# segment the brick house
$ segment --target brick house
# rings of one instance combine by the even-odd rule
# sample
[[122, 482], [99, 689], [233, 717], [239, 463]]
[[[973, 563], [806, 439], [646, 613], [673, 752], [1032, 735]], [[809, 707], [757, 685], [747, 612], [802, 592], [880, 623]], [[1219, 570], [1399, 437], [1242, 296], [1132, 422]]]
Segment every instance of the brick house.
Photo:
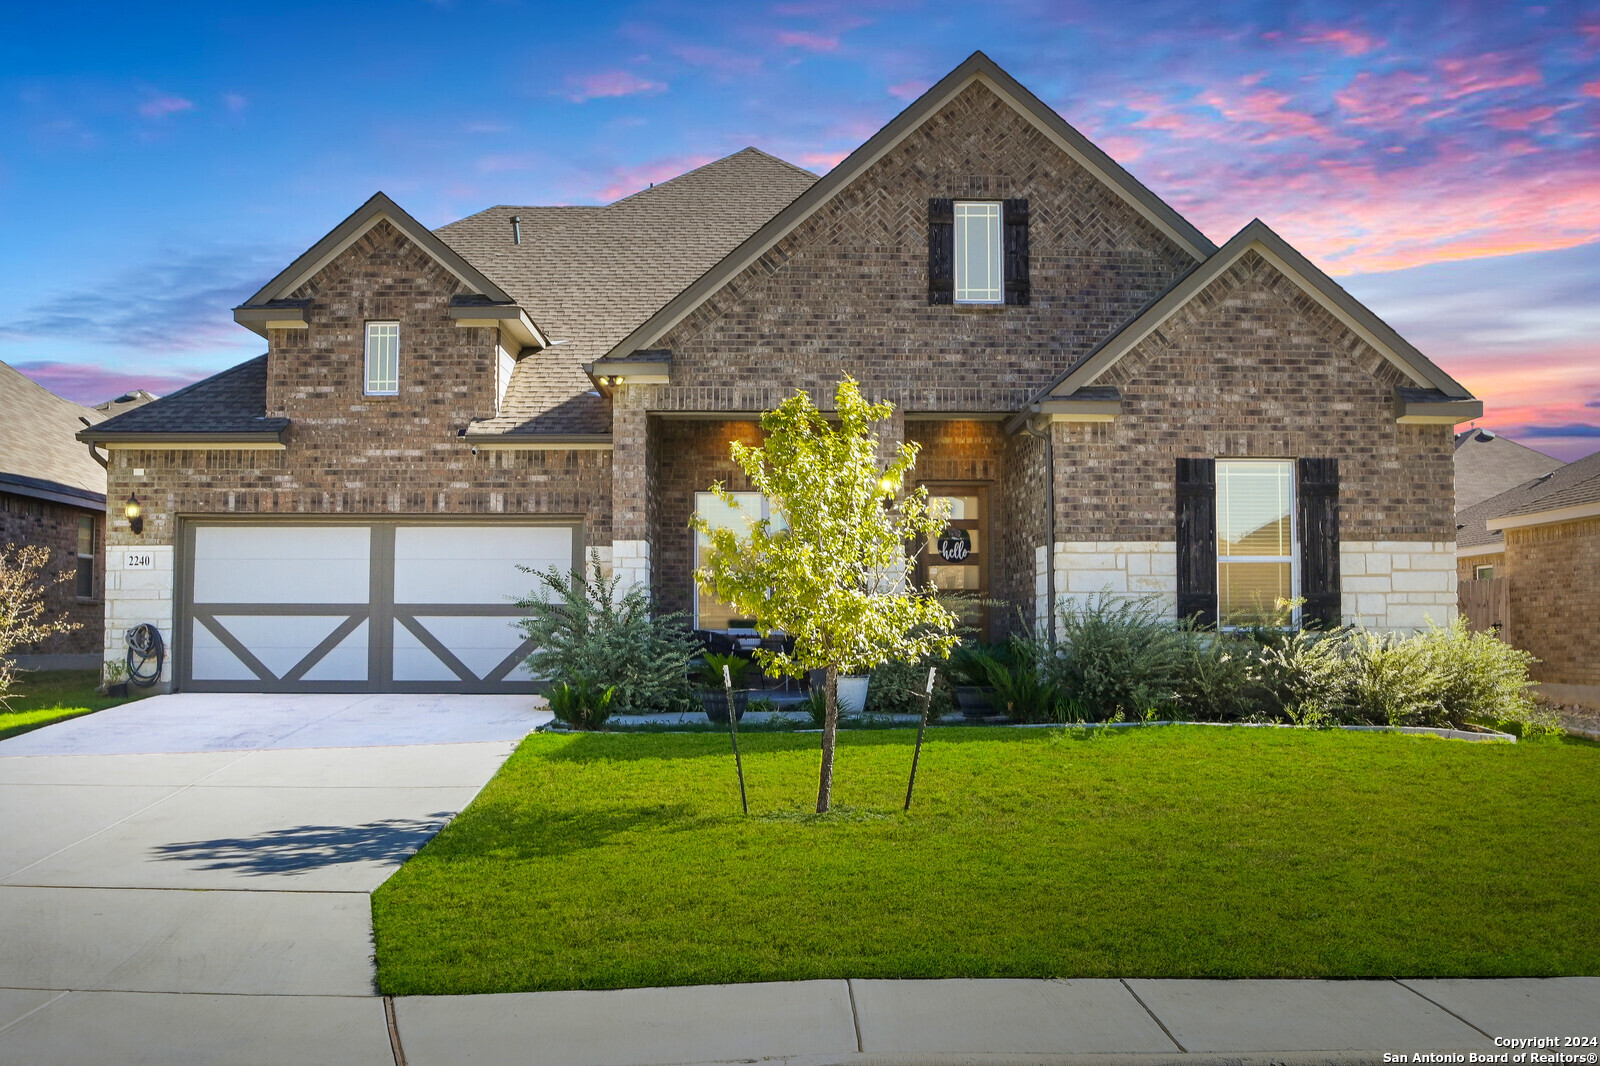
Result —
[[1545, 471], [1461, 511], [1457, 518], [1460, 603], [1474, 628], [1495, 627], [1504, 639], [1540, 658], [1531, 675], [1541, 683], [1541, 693], [1559, 702], [1580, 703], [1600, 708], [1600, 452], [1568, 464], [1546, 457]]
[[15, 656], [20, 666], [33, 669], [98, 668], [102, 643], [103, 607], [103, 545], [106, 504], [106, 472], [86, 447], [73, 438], [84, 422], [99, 423], [106, 415], [57, 396], [6, 364], [0, 362], [0, 545], [37, 545], [48, 549], [46, 608], [49, 618], [65, 617], [80, 628], [23, 649]]
[[[495, 207], [431, 232], [379, 193], [234, 312], [268, 341], [265, 355], [81, 435], [111, 449], [111, 496], [144, 501], [144, 533], [113, 522], [112, 544], [138, 547], [151, 568], [124, 572], [111, 554], [107, 614], [156, 623], [172, 638], [177, 686], [229, 690], [491, 690], [528, 688], [505, 596], [530, 586], [515, 564], [570, 566], [589, 553], [705, 630], [740, 629], [742, 621], [694, 587], [693, 513], [735, 523], [704, 490], [716, 479], [744, 491], [727, 444], [758, 438], [757, 416], [800, 388], [825, 404], [845, 373], [897, 410], [883, 437], [922, 445], [916, 476], [951, 505], [966, 551], [918, 559], [927, 579], [1007, 603], [975, 621], [991, 635], [1040, 622], [1053, 603], [1102, 591], [1156, 596], [1167, 611], [1230, 623], [1279, 596], [1305, 596], [1305, 621], [1407, 629], [1455, 612], [1452, 425], [1478, 416], [1482, 404], [1258, 221], [1219, 248], [980, 52], [976, 53], [822, 179], [751, 148], [604, 207]], [[758, 514], [767, 504], [751, 493], [740, 508]]]

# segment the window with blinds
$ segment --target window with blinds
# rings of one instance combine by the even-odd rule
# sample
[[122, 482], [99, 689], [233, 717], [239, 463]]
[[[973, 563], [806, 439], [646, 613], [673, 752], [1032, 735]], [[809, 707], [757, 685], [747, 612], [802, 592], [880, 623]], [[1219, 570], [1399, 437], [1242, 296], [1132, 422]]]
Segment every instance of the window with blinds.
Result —
[[365, 392], [369, 395], [398, 395], [398, 342], [399, 324], [395, 322], [369, 322], [366, 327]]
[[1297, 597], [1295, 506], [1295, 469], [1292, 461], [1262, 460], [1217, 460], [1216, 465], [1216, 499], [1218, 622], [1223, 627], [1259, 624], [1272, 616], [1278, 602]]
[[92, 516], [81, 516], [78, 518], [75, 585], [76, 597], [83, 599], [92, 599], [95, 594], [95, 579], [94, 564], [97, 553], [96, 523]]

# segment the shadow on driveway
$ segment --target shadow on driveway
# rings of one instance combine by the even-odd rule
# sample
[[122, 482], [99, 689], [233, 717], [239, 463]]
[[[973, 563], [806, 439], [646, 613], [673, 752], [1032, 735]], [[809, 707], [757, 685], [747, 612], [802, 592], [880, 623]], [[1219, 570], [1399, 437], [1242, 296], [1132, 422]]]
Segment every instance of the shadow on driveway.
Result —
[[412, 855], [442, 828], [451, 816], [450, 812], [440, 812], [420, 818], [386, 819], [353, 826], [302, 825], [249, 836], [165, 844], [152, 849], [160, 859], [192, 863], [202, 870], [234, 870], [253, 875], [283, 874], [317, 870], [351, 863], [401, 863]]

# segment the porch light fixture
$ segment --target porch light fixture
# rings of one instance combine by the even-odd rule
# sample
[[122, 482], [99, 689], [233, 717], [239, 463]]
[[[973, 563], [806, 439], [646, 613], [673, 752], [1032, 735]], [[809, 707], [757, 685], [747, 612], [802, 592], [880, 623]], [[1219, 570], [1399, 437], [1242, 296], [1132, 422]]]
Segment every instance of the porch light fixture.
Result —
[[144, 523], [141, 506], [135, 494], [130, 493], [130, 497], [125, 504], [124, 509], [125, 515], [129, 521], [131, 531], [136, 535], [142, 535]]

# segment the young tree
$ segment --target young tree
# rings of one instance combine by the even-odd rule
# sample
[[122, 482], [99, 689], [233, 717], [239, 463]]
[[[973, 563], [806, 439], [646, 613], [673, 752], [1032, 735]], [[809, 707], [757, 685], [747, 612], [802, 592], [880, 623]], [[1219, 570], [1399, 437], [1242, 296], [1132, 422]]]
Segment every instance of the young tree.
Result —
[[15, 661], [9, 656], [14, 649], [35, 643], [55, 634], [68, 632], [81, 628], [81, 624], [68, 621], [65, 615], [55, 619], [45, 619], [45, 594], [48, 586], [70, 580], [71, 571], [63, 571], [52, 579], [41, 577], [49, 561], [49, 550], [40, 546], [7, 544], [0, 552], [0, 705], [5, 707], [15, 681]]
[[[701, 517], [693, 525], [711, 541], [696, 578], [702, 587], [753, 619], [763, 636], [780, 631], [794, 640], [792, 653], [762, 649], [755, 654], [768, 675], [802, 676], [818, 668], [826, 673], [826, 702], [817, 812], [829, 810], [838, 709], [837, 682], [840, 673], [869, 669], [892, 658], [913, 661], [929, 655], [947, 656], [956, 641], [954, 615], [912, 583], [911, 552], [944, 528], [947, 515], [929, 507], [925, 488], [902, 492], [918, 451], [916, 444], [902, 443], [894, 460], [884, 463], [872, 424], [890, 417], [891, 403], [868, 404], [849, 377], [837, 386], [835, 425], [801, 392], [760, 419], [767, 438], [759, 447], [732, 444], [732, 457], [782, 520], [752, 520], [747, 533], [713, 528]], [[720, 482], [712, 488], [725, 505], [738, 506]]]

